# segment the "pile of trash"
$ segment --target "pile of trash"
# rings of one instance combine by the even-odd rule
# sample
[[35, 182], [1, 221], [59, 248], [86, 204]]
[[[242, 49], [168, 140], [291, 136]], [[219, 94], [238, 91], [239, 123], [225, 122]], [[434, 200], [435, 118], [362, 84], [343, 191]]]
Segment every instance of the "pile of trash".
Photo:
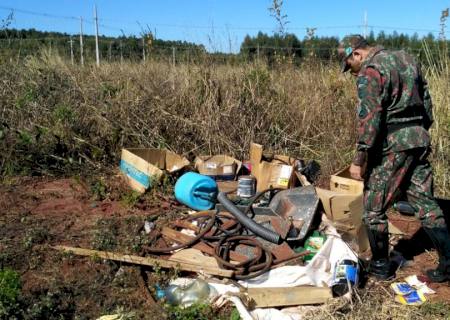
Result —
[[197, 302], [211, 301], [218, 305], [230, 301], [235, 304], [243, 319], [264, 318], [295, 319], [299, 313], [298, 306], [324, 303], [330, 299], [344, 295], [351, 296], [353, 289], [358, 285], [362, 265], [357, 255], [370, 247], [361, 220], [363, 208], [362, 200], [363, 182], [351, 179], [347, 167], [330, 178], [330, 191], [312, 186], [321, 171], [317, 162], [264, 152], [262, 145], [252, 143], [250, 150], [250, 159], [242, 162], [227, 155], [197, 156], [193, 165], [185, 158], [167, 150], [151, 149], [123, 149], [120, 169], [130, 187], [139, 192], [144, 192], [153, 186], [165, 174], [179, 174], [175, 186], [175, 199], [193, 210], [180, 218], [170, 222], [161, 228], [155, 228], [152, 223], [146, 223], [145, 229], [149, 236], [151, 245], [143, 246], [144, 256], [134, 256], [108, 252], [60, 246], [56, 249], [70, 251], [80, 255], [91, 256], [160, 268], [176, 268], [181, 271], [190, 272], [191, 278], [178, 278], [165, 288], [158, 287], [156, 297], [165, 299], [169, 303], [185, 307]]

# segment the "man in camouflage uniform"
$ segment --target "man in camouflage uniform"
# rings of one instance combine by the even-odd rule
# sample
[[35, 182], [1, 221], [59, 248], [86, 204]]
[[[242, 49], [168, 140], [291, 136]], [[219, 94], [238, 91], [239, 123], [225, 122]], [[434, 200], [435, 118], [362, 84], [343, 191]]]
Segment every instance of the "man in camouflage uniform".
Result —
[[450, 238], [442, 211], [439, 207], [433, 195], [433, 186], [432, 169], [427, 159], [430, 149], [430, 138], [428, 130], [433, 122], [431, 97], [425, 80], [418, 65], [411, 56], [403, 51], [388, 51], [381, 47], [371, 47], [362, 36], [355, 35], [344, 38], [338, 49], [342, 64], [342, 72], [350, 71], [357, 79], [357, 89], [359, 101], [357, 109], [358, 128], [357, 137], [357, 150], [350, 169], [351, 176], [356, 179], [364, 179], [364, 222], [367, 227], [372, 254], [369, 271], [379, 279], [394, 278], [396, 266], [389, 260], [388, 227], [386, 212], [388, 207], [399, 193], [406, 193], [408, 200], [413, 207], [424, 229], [433, 242], [439, 254], [439, 265], [437, 269], [427, 271], [428, 278], [435, 283], [450, 280]]

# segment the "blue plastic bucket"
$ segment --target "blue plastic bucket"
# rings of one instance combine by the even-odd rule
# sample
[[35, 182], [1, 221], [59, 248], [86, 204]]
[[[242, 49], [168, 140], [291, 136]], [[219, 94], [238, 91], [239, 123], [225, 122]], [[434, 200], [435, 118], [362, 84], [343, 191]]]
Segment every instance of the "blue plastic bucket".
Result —
[[212, 209], [215, 205], [218, 192], [218, 186], [213, 178], [193, 172], [188, 172], [181, 176], [177, 181], [175, 185], [175, 198], [181, 203], [195, 210], [199, 211]]

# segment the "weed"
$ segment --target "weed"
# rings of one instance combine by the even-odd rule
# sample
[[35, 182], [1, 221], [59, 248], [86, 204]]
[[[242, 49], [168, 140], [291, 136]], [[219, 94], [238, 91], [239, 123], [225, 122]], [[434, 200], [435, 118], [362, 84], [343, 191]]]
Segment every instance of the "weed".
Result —
[[128, 192], [123, 194], [121, 199], [124, 204], [129, 207], [134, 207], [138, 202], [141, 198], [141, 193], [132, 190]]
[[37, 244], [41, 244], [49, 240], [50, 236], [49, 232], [47, 228], [40, 227], [36, 227], [28, 230], [24, 238], [24, 247], [27, 249], [33, 248], [32, 247]]
[[167, 309], [170, 319], [198, 320], [206, 320], [213, 319], [215, 314], [212, 308], [209, 304], [194, 304], [186, 308], [184, 308], [177, 306], [169, 306]]
[[18, 273], [10, 269], [6, 268], [0, 270], [0, 318], [10, 318], [19, 311], [18, 309], [19, 307], [18, 300], [21, 288], [20, 277]]
[[96, 182], [91, 185], [91, 192], [93, 200], [97, 201], [101, 201], [107, 198], [108, 194], [108, 192], [107, 187], [103, 178], [98, 179], [100, 180], [94, 181]]
[[96, 224], [96, 229], [93, 236], [92, 245], [94, 249], [99, 250], [110, 250], [115, 248], [117, 244], [118, 227], [114, 219], [99, 219]]

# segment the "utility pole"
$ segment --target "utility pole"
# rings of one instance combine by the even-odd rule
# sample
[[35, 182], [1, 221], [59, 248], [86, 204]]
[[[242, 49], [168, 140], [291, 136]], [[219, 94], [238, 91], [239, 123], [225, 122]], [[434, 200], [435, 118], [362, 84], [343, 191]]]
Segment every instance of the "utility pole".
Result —
[[100, 60], [99, 47], [98, 30], [98, 22], [97, 9], [95, 4], [94, 7], [94, 15], [95, 29], [95, 33], [96, 51], [96, 64], [98, 68], [100, 65]]
[[84, 65], [84, 55], [83, 38], [83, 19], [84, 18], [80, 17], [80, 57], [81, 65]]
[[74, 65], [74, 59], [73, 44], [73, 40], [71, 35], [70, 38], [70, 48], [71, 60], [71, 64]]
[[364, 30], [363, 34], [364, 38], [367, 38], [368, 34], [368, 26], [367, 11], [365, 11], [364, 14]]

